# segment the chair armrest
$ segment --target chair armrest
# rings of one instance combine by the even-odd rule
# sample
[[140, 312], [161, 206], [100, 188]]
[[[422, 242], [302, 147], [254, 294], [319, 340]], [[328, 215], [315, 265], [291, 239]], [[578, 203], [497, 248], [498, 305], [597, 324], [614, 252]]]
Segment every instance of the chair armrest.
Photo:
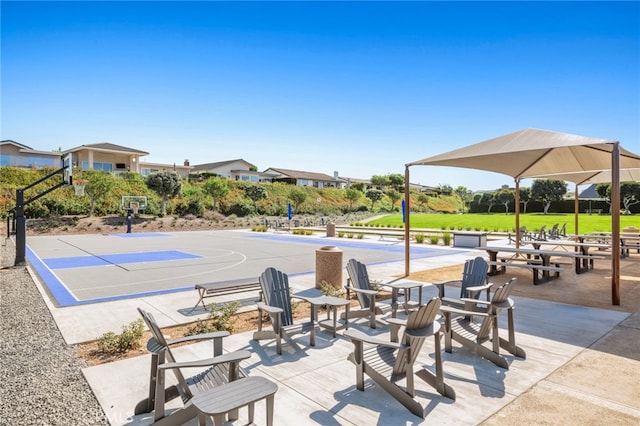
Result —
[[457, 306], [461, 308], [464, 307], [464, 302], [463, 302], [459, 299], [450, 298], [446, 297], [442, 297], [441, 300], [443, 305], [445, 304], [447, 305], [456, 307]]
[[394, 318], [389, 318], [384, 320], [390, 325], [392, 324], [398, 326], [404, 326], [407, 324], [407, 320], [406, 319]]
[[462, 284], [462, 280], [440, 280], [442, 281], [437, 281], [432, 283], [433, 285], [437, 287], [438, 291], [439, 297], [443, 298], [445, 294], [445, 285], [448, 285], [454, 283], [458, 283]]
[[215, 332], [209, 333], [187, 336], [173, 340], [167, 342], [168, 345], [181, 344], [179, 343], [192, 342], [206, 340], [212, 340], [229, 336], [231, 334], [227, 331], [219, 331]]
[[487, 289], [491, 288], [493, 284], [491, 283], [489, 283], [484, 285], [478, 286], [467, 287], [467, 292], [480, 292]]
[[443, 286], [449, 284], [456, 283], [460, 283], [463, 281], [459, 280], [442, 280], [438, 281], [432, 282], [433, 285], [439, 286]]
[[358, 293], [361, 293], [367, 295], [374, 295], [374, 296], [378, 294], [378, 291], [374, 290], [361, 289], [353, 287], [350, 287], [349, 290], [352, 290]]
[[211, 358], [204, 359], [185, 362], [175, 362], [165, 363], [158, 365], [158, 369], [168, 369], [200, 367], [206, 367], [225, 363], [238, 362], [247, 359], [251, 357], [251, 352], [244, 350], [240, 351], [236, 351]]
[[[470, 315], [475, 316], [490, 317], [495, 315], [493, 314], [485, 312], [468, 311], [470, 310], [461, 309], [449, 306], [441, 306], [440, 311], [444, 313], [451, 313], [463, 315]], [[475, 301], [475, 299], [471, 300]]]
[[281, 308], [271, 306], [262, 302], [258, 302], [257, 304], [258, 310], [262, 310], [265, 311], [270, 314], [276, 314], [284, 312], [285, 311]]
[[370, 344], [372, 345], [381, 346], [399, 349], [400, 348], [405, 347], [405, 345], [393, 342], [388, 342], [366, 334], [357, 330], [350, 329], [343, 332], [343, 336], [347, 337], [353, 341], [358, 341]]

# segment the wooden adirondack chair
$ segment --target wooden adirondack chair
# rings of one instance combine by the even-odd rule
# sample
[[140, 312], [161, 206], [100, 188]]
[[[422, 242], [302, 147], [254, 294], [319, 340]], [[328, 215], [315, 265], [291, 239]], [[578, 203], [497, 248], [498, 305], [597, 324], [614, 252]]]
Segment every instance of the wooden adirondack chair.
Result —
[[[212, 388], [247, 376], [238, 365], [241, 361], [251, 356], [250, 351], [239, 351], [223, 354], [223, 338], [231, 333], [224, 331], [189, 336], [171, 341], [167, 341], [152, 314], [138, 307], [139, 312], [152, 334], [147, 344], [147, 349], [152, 355], [149, 398], [137, 404], [135, 414], [154, 411], [154, 421], [156, 425], [173, 424], [182, 424], [197, 416], [197, 411], [190, 402], [193, 396]], [[174, 345], [190, 342], [194, 343], [205, 340], [212, 341], [212, 358], [183, 362], [178, 362], [171, 349]], [[184, 404], [183, 408], [175, 410], [169, 415], [165, 415], [165, 403], [180, 395]], [[207, 368], [197, 375], [185, 378], [181, 370], [183, 368], [201, 368]], [[178, 383], [171, 387], [165, 388], [167, 370], [173, 371]], [[230, 419], [237, 418], [237, 411], [229, 415]]]
[[360, 305], [360, 309], [350, 309], [349, 318], [356, 318], [369, 317], [370, 321], [370, 327], [376, 329], [376, 315], [380, 315], [385, 314], [397, 308], [385, 303], [376, 303], [376, 297], [380, 290], [374, 290], [370, 281], [367, 270], [366, 265], [354, 259], [350, 259], [346, 267], [348, 275], [347, 286], [345, 286], [347, 299], [350, 300], [352, 290], [355, 293]]
[[547, 239], [546, 225], [543, 225], [537, 233], [532, 233], [530, 239], [534, 241], [546, 241]]
[[[311, 320], [298, 323], [294, 322], [288, 276], [275, 268], [269, 267], [260, 275], [259, 280], [261, 285], [264, 302], [258, 302], [258, 330], [253, 335], [253, 340], [276, 339], [277, 351], [279, 355], [282, 353], [282, 346], [281, 339], [289, 337], [287, 335], [310, 332], [310, 346], [315, 346], [315, 321]], [[273, 329], [274, 330], [263, 330], [262, 317], [264, 312], [268, 313]], [[295, 296], [310, 303], [314, 298], [306, 298]]]
[[558, 239], [560, 238], [559, 223], [555, 223], [552, 227], [548, 232], [548, 236], [547, 234], [548, 239]]
[[[405, 330], [399, 343], [393, 342], [387, 342], [352, 329], [345, 331], [344, 336], [349, 338], [354, 345], [354, 350], [347, 358], [356, 365], [356, 383], [357, 389], [364, 391], [365, 374], [402, 404], [414, 414], [421, 418], [425, 418], [425, 408], [415, 398], [414, 374], [435, 388], [438, 393], [453, 400], [457, 397], [454, 391], [444, 380], [440, 342], [440, 324], [435, 320], [440, 304], [440, 299], [435, 297], [425, 305], [410, 313], [406, 321]], [[424, 368], [414, 371], [414, 365], [424, 343], [428, 336], [434, 336], [435, 354], [435, 374]], [[397, 382], [404, 378], [406, 385], [401, 387]]]
[[439, 296], [445, 304], [449, 304], [448, 300], [445, 296], [445, 286], [455, 284], [460, 284], [460, 298], [478, 298], [482, 291], [486, 291], [486, 299], [489, 300], [490, 296], [490, 289], [492, 284], [488, 282], [487, 274], [489, 266], [485, 259], [481, 257], [476, 258], [465, 261], [462, 278], [458, 280], [445, 280], [432, 283], [438, 288]]
[[[520, 358], [526, 358], [526, 352], [515, 344], [515, 327], [513, 314], [514, 302], [509, 296], [516, 283], [515, 277], [496, 289], [490, 302], [473, 299], [462, 299], [460, 303], [461, 307], [443, 306], [440, 309], [445, 318], [445, 352], [452, 353], [452, 339], [456, 341], [497, 365], [508, 370], [509, 366], [507, 359], [500, 355], [500, 347]], [[499, 336], [498, 322], [499, 314], [502, 309], [508, 309], [508, 341]], [[491, 350], [482, 344], [490, 340], [492, 344]], [[474, 321], [473, 316], [483, 318], [480, 323]]]

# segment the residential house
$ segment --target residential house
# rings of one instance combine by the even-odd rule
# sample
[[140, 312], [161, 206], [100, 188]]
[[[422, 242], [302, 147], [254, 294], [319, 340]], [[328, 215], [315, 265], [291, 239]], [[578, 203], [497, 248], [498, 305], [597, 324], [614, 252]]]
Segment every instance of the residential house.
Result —
[[334, 177], [325, 174], [277, 168], [270, 168], [264, 171], [267, 173], [274, 174], [273, 182], [282, 182], [298, 186], [306, 186], [318, 188], [341, 188], [345, 186], [347, 182], [338, 177], [338, 172], [334, 172]]
[[59, 151], [40, 151], [19, 143], [12, 140], [4, 140], [0, 142], [0, 167], [8, 166], [24, 168], [61, 168], [61, 160], [63, 153]]
[[192, 173], [201, 173], [205, 172], [209, 173], [213, 173], [219, 176], [239, 181], [260, 182], [271, 182], [273, 178], [278, 175], [264, 172], [258, 172], [256, 166], [242, 159], [234, 159], [236, 160], [231, 160], [195, 165], [192, 168]]
[[73, 165], [81, 170], [98, 170], [117, 174], [128, 171], [141, 173], [140, 158], [150, 153], [110, 143], [98, 143], [83, 145], [64, 151], [73, 155]]

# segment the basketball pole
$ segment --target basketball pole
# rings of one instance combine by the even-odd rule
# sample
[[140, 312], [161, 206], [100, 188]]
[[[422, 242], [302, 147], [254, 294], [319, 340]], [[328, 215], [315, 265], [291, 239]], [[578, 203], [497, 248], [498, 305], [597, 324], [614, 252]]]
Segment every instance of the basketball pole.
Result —
[[59, 174], [61, 174], [72, 165], [64, 165], [61, 169], [57, 170], [33, 183], [23, 188], [16, 189], [16, 205], [15, 209], [16, 229], [16, 252], [14, 266], [26, 266], [26, 261], [25, 257], [26, 253], [26, 219], [24, 209], [26, 205], [59, 188], [68, 184], [67, 182], [61, 182], [39, 194], [25, 201], [24, 198], [24, 192], [29, 189]]

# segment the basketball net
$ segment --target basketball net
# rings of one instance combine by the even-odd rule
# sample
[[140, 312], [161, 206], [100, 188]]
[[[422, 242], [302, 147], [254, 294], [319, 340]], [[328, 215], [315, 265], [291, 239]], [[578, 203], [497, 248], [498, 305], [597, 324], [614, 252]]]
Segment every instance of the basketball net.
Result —
[[137, 215], [139, 210], [139, 204], [137, 203], [131, 203], [130, 206], [131, 210], [134, 215]]
[[77, 196], [85, 196], [84, 189], [87, 182], [86, 180], [74, 180], [73, 183], [74, 188], [76, 197]]

